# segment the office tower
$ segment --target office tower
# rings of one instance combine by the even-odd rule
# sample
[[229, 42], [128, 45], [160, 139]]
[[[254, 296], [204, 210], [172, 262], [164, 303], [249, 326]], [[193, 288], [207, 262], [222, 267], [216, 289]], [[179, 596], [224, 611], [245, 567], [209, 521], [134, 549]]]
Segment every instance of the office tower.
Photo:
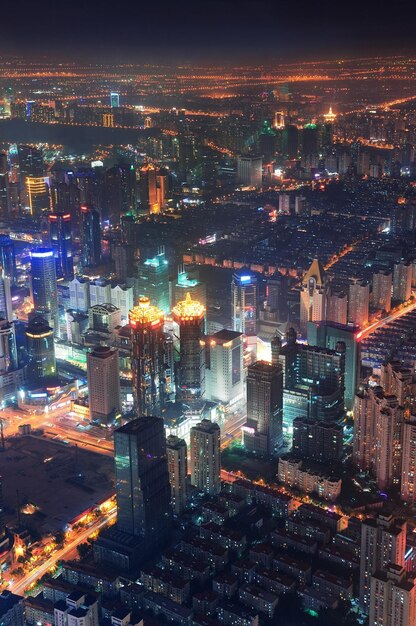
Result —
[[169, 293], [169, 264], [162, 246], [155, 257], [146, 259], [138, 266], [139, 286], [140, 295], [147, 296], [151, 302], [165, 313], [170, 312]]
[[101, 238], [100, 215], [92, 206], [83, 205], [81, 208], [81, 229], [82, 251], [83, 265], [86, 267], [95, 267], [99, 265], [101, 261]]
[[399, 262], [394, 264], [393, 277], [393, 288], [392, 297], [393, 301], [401, 303], [408, 301], [411, 295], [412, 273], [412, 263]]
[[37, 177], [27, 176], [25, 181], [27, 198], [28, 203], [27, 206], [29, 209], [31, 216], [38, 218], [48, 214], [51, 209], [51, 201], [48, 182], [44, 177]]
[[199, 302], [192, 299], [188, 292], [186, 299], [180, 302], [173, 308], [172, 313], [173, 320], [179, 325], [180, 353], [177, 387], [178, 396], [185, 401], [190, 401], [204, 396], [205, 390], [205, 344], [204, 337], [205, 315], [205, 307]]
[[367, 387], [359, 390], [356, 397], [354, 413], [353, 461], [361, 471], [371, 471], [374, 475], [378, 486], [381, 490], [398, 484], [400, 480], [402, 432], [404, 409], [400, 406], [396, 397], [384, 393], [381, 387]]
[[347, 318], [348, 300], [346, 292], [338, 292], [330, 290], [328, 295], [327, 306], [327, 310], [326, 317], [327, 321], [339, 324], [346, 325], [347, 323]]
[[116, 284], [111, 289], [111, 303], [119, 309], [121, 313], [121, 319], [124, 324], [128, 322], [129, 312], [133, 307], [134, 302], [134, 298], [133, 287], [129, 287], [125, 285]]
[[245, 156], [239, 155], [241, 156], [237, 156], [237, 183], [243, 186], [254, 187], [261, 190], [262, 184], [262, 156], [253, 156], [249, 155]]
[[40, 248], [31, 252], [31, 289], [34, 308], [34, 313], [43, 317], [52, 325], [55, 335], [59, 336], [59, 320], [58, 299], [55, 262], [53, 250], [49, 248]]
[[90, 307], [97, 305], [111, 303], [111, 282], [103, 278], [99, 278], [93, 281], [90, 281], [89, 286]]
[[283, 134], [284, 152], [288, 157], [289, 159], [293, 159], [297, 158], [299, 150], [299, 130], [297, 126], [293, 124], [289, 124], [285, 129]]
[[257, 336], [258, 306], [258, 283], [256, 275], [249, 271], [242, 269], [233, 274], [231, 285], [231, 315], [232, 329], [236, 332], [240, 332], [247, 336]]
[[172, 309], [176, 304], [176, 303], [185, 299], [188, 292], [191, 294], [192, 299], [197, 300], [206, 307], [206, 284], [199, 280], [199, 274], [197, 270], [186, 270], [184, 265], [180, 265], [178, 268], [178, 272], [177, 279], [171, 279], [170, 284], [170, 304]]
[[0, 376], [14, 370], [18, 367], [17, 353], [15, 331], [15, 326], [6, 320], [7, 319], [0, 318]]
[[128, 213], [134, 213], [136, 210], [136, 173], [133, 165], [120, 160], [116, 165], [106, 170], [104, 177], [104, 205], [106, 216], [109, 220], [111, 225], [119, 224], [121, 215]]
[[137, 275], [137, 270], [135, 256], [135, 246], [125, 243], [120, 244], [115, 244], [111, 246], [111, 255], [114, 262], [116, 275], [118, 280], [125, 281], [129, 278]]
[[284, 115], [283, 111], [276, 111], [274, 114], [274, 120], [273, 127], [276, 129], [280, 130], [284, 128]]
[[0, 216], [3, 217], [7, 216], [9, 212], [9, 167], [7, 157], [7, 155], [3, 153], [0, 153]]
[[159, 414], [161, 409], [165, 402], [165, 370], [167, 366], [165, 359], [164, 312], [152, 305], [147, 297], [141, 297], [138, 305], [131, 310], [129, 316], [129, 322], [131, 330], [132, 350], [132, 363], [133, 388], [135, 408], [139, 415], [148, 415]]
[[276, 134], [267, 121], [265, 121], [261, 130], [258, 141], [259, 151], [266, 163], [270, 163], [274, 158], [276, 152], [277, 142]]
[[288, 307], [287, 295], [288, 291], [288, 278], [277, 271], [275, 274], [267, 279], [266, 287], [267, 291], [267, 318], [279, 322], [283, 322], [287, 321], [289, 312]]
[[36, 148], [25, 145], [19, 145], [18, 152], [19, 171], [21, 177], [31, 176], [34, 177], [42, 177], [44, 173], [44, 165], [42, 152]]
[[119, 309], [110, 303], [102, 304], [91, 306], [88, 311], [89, 324], [89, 328], [100, 333], [106, 333], [111, 334], [114, 330], [116, 328], [121, 326], [121, 313]]
[[221, 466], [220, 464], [221, 440], [220, 428], [218, 424], [214, 423], [207, 419], [203, 419], [200, 423], [191, 428], [190, 437], [190, 453], [191, 475], [191, 482], [199, 491], [203, 491], [210, 495], [215, 495], [219, 493], [221, 489], [221, 480], [220, 476]]
[[244, 376], [243, 363], [243, 334], [224, 329], [206, 338], [206, 398], [220, 403], [226, 405], [232, 405], [243, 398], [243, 380]]
[[371, 300], [372, 306], [375, 310], [379, 310], [389, 312], [391, 308], [392, 288], [392, 273], [388, 271], [383, 271], [381, 270], [373, 274], [373, 280]]
[[0, 264], [0, 318], [4, 318], [10, 322], [13, 320], [12, 298], [11, 295], [11, 280], [7, 275], [3, 267]]
[[4, 274], [10, 279], [12, 285], [16, 285], [16, 268], [15, 255], [14, 244], [9, 235], [0, 234], [0, 265], [3, 269]]
[[302, 134], [302, 152], [303, 156], [307, 156], [318, 153], [318, 129], [316, 124], [306, 124], [303, 129]]
[[171, 509], [170, 502], [171, 496], [166, 449], [166, 439], [163, 418], [151, 416], [143, 416], [129, 422], [114, 431], [116, 492], [117, 506], [117, 529], [127, 534], [141, 537], [144, 542], [144, 549], [148, 554], [153, 548], [162, 546], [169, 533], [171, 525]]
[[301, 417], [298, 417], [293, 420], [293, 429], [292, 452], [296, 458], [301, 458], [310, 459], [325, 463], [333, 461], [338, 461], [342, 458], [343, 448], [343, 425], [334, 423], [327, 423]]
[[412, 416], [405, 420], [402, 427], [403, 431], [402, 440], [402, 446], [401, 479], [401, 499], [413, 506], [416, 501], [416, 417]]
[[309, 322], [307, 325], [307, 337], [309, 345], [335, 350], [338, 343], [341, 342], [345, 344], [345, 373], [344, 377], [345, 393], [345, 405], [347, 410], [352, 410], [354, 402], [360, 368], [360, 345], [356, 337], [358, 328], [354, 327], [335, 324], [331, 322]]
[[408, 574], [404, 568], [398, 565], [390, 564], [385, 569], [377, 571], [371, 576], [370, 591], [369, 625], [377, 626], [413, 626], [416, 622], [416, 581], [414, 577]]
[[281, 365], [272, 365], [263, 361], [259, 361], [248, 367], [247, 380], [247, 424], [242, 428], [243, 436], [243, 443], [246, 448], [261, 455], [269, 455], [274, 454], [276, 450], [283, 442], [282, 428], [283, 406], [283, 373]]
[[119, 374], [118, 353], [118, 349], [105, 346], [96, 346], [92, 351], [87, 353], [87, 367], [88, 393], [90, 420], [105, 426], [108, 426], [116, 421], [121, 415], [120, 379]]
[[171, 434], [166, 441], [169, 478], [171, 490], [171, 499], [173, 511], [177, 515], [181, 515], [186, 508], [187, 490], [187, 446], [185, 440]]
[[364, 326], [368, 322], [369, 308], [369, 284], [357, 280], [355, 280], [349, 284], [348, 321], [353, 324], [360, 327]]
[[29, 380], [35, 380], [55, 376], [57, 372], [55, 356], [55, 352], [53, 330], [42, 317], [35, 317], [29, 323], [25, 332], [27, 345], [28, 367], [27, 366]]
[[111, 92], [110, 95], [110, 104], [111, 108], [118, 108], [120, 105], [120, 96], [118, 92]]
[[300, 296], [300, 326], [302, 333], [305, 333], [307, 328], [307, 322], [312, 321], [321, 321], [326, 319], [327, 299], [327, 292], [325, 274], [323, 267], [319, 260], [315, 257], [309, 269], [306, 273], [302, 281]]
[[50, 241], [54, 254], [56, 266], [56, 275], [58, 279], [72, 280], [74, 276], [73, 264], [72, 247], [71, 215], [68, 213], [50, 213], [48, 216]]
[[70, 300], [70, 304], [69, 308], [79, 312], [87, 312], [90, 306], [90, 284], [88, 280], [79, 277], [75, 277], [69, 284]]
[[403, 567], [406, 544], [406, 521], [395, 519], [391, 516], [379, 514], [375, 519], [369, 518], [363, 521], [361, 527], [360, 572], [360, 579], [359, 600], [361, 610], [368, 614], [370, 607], [370, 594], [371, 576], [379, 570], [385, 569], [389, 563]]
[[157, 175], [157, 171], [153, 164], [145, 164], [140, 170], [139, 188], [140, 202], [143, 210], [151, 214], [156, 214], [160, 213], [161, 207], [158, 198]]

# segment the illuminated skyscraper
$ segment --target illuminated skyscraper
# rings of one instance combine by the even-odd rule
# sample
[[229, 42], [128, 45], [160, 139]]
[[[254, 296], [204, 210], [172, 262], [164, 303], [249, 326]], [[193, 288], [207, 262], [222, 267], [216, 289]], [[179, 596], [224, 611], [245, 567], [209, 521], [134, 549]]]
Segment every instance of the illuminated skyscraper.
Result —
[[167, 451], [169, 478], [171, 489], [171, 500], [173, 509], [176, 515], [181, 515], [186, 506], [187, 488], [187, 446], [185, 440], [171, 434], [167, 439]]
[[33, 217], [40, 217], [50, 212], [51, 208], [51, 200], [49, 190], [49, 185], [44, 177], [34, 177], [28, 176], [26, 179], [26, 190], [28, 201], [28, 206], [30, 213]]
[[355, 280], [349, 284], [348, 319], [349, 322], [361, 327], [368, 322], [369, 308], [369, 284], [358, 280]]
[[220, 476], [221, 468], [220, 457], [221, 449], [220, 445], [221, 441], [221, 435], [219, 425], [207, 419], [203, 419], [200, 423], [191, 428], [190, 443], [191, 482], [199, 491], [203, 491], [210, 495], [217, 495], [221, 489], [221, 480]]
[[159, 213], [161, 208], [158, 200], [157, 177], [157, 173], [155, 168], [151, 163], [143, 166], [140, 170], [139, 192], [140, 196], [140, 202], [143, 210], [149, 213]]
[[180, 355], [177, 390], [179, 397], [187, 401], [202, 397], [205, 392], [205, 345], [204, 336], [205, 314], [205, 307], [199, 302], [192, 299], [188, 292], [186, 299], [175, 306], [172, 311], [172, 317], [179, 327], [180, 343]]
[[220, 331], [206, 338], [206, 397], [211, 400], [217, 401], [225, 405], [231, 405], [243, 398], [243, 381], [244, 377], [243, 362], [243, 334], [225, 329]]
[[243, 429], [243, 443], [250, 450], [262, 455], [272, 455], [282, 443], [283, 391], [283, 371], [281, 365], [272, 365], [263, 361], [259, 361], [248, 367], [247, 382], [247, 422]]
[[309, 269], [306, 273], [302, 281], [300, 297], [300, 323], [301, 331], [305, 333], [308, 321], [323, 321], [326, 319], [327, 299], [327, 291], [325, 277], [325, 273], [322, 265], [316, 257], [312, 263]]
[[31, 252], [31, 289], [34, 308], [34, 313], [41, 316], [51, 324], [54, 330], [55, 335], [59, 335], [59, 319], [58, 298], [56, 276], [56, 271], [53, 250], [48, 248], [40, 248]]
[[155, 257], [146, 259], [140, 264], [138, 269], [139, 283], [139, 291], [140, 295], [147, 296], [151, 302], [165, 313], [170, 312], [169, 291], [169, 264], [162, 246]]
[[63, 278], [66, 280], [72, 280], [74, 276], [73, 266], [72, 247], [71, 216], [69, 213], [52, 213], [48, 215], [50, 240], [54, 255], [56, 266], [56, 271], [57, 279]]
[[120, 105], [120, 96], [118, 92], [111, 92], [110, 95], [110, 104], [111, 108], [118, 108]]
[[30, 322], [26, 330], [26, 334], [28, 361], [27, 367], [29, 380], [36, 380], [45, 378], [55, 376], [57, 372], [55, 356], [55, 352], [53, 330], [42, 317], [35, 317]]
[[0, 264], [0, 318], [4, 318], [10, 323], [13, 319], [12, 301], [11, 294], [11, 283], [10, 279], [6, 274], [4, 270]]
[[260, 156], [246, 155], [248, 156], [237, 156], [237, 183], [244, 186], [254, 187], [261, 190], [262, 184], [262, 157]]
[[129, 321], [131, 330], [132, 348], [132, 367], [135, 408], [139, 415], [151, 415], [158, 414], [165, 401], [166, 383], [166, 377], [172, 378], [172, 373], [166, 362], [165, 354], [164, 315], [163, 311], [152, 305], [147, 297], [141, 297], [138, 305], [129, 312]]
[[0, 234], [0, 266], [2, 267], [5, 274], [10, 280], [12, 285], [16, 283], [16, 270], [15, 255], [14, 244], [9, 235]]
[[232, 327], [234, 331], [242, 333], [247, 336], [257, 336], [258, 306], [258, 283], [256, 275], [249, 271], [243, 269], [234, 273], [231, 284], [231, 313]]
[[143, 548], [147, 553], [155, 547], [160, 547], [169, 532], [171, 524], [171, 509], [170, 502], [171, 496], [166, 449], [166, 439], [163, 418], [151, 416], [141, 416], [114, 431], [117, 514], [117, 529], [127, 534], [141, 537], [144, 542]]
[[188, 291], [191, 295], [192, 299], [197, 300], [206, 306], [206, 287], [205, 283], [201, 282], [196, 272], [191, 272], [186, 270], [184, 264], [178, 267], [178, 273], [177, 280], [172, 279], [170, 282], [170, 297], [171, 309], [175, 306], [177, 302], [184, 300]]
[[83, 263], [85, 267], [94, 267], [99, 265], [101, 261], [101, 239], [100, 216], [98, 212], [92, 206], [83, 205], [81, 208], [81, 222], [82, 248]]
[[119, 354], [117, 349], [106, 346], [96, 346], [92, 351], [87, 353], [87, 370], [89, 401], [90, 421], [97, 422], [101, 425], [108, 426], [121, 416], [120, 380], [119, 375], [119, 367], [118, 360]]
[[0, 153], [0, 216], [7, 216], [9, 209], [9, 169], [8, 162], [6, 154]]

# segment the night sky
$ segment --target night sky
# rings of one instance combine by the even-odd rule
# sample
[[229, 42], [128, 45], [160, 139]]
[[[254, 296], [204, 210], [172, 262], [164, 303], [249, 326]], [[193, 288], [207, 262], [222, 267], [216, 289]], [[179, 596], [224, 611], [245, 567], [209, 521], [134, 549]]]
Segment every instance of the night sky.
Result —
[[206, 61], [213, 60], [234, 63], [240, 61], [296, 60], [320, 58], [337, 58], [343, 55], [373, 55], [416, 52], [415, 20], [416, 3], [409, 0], [361, 0], [332, 0], [290, 0], [239, 0], [172, 1], [160, 0], [119, 0], [107, 1], [83, 0], [63, 2], [59, 0], [35, 1], [3, 2], [0, 14], [0, 52], [38, 56], [44, 54], [67, 59], [88, 55], [92, 60], [101, 59], [108, 61]]

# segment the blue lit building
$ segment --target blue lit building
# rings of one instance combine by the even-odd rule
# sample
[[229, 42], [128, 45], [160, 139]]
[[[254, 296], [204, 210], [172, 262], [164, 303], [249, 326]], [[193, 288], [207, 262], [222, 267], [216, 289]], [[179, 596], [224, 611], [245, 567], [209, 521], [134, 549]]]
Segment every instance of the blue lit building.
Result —
[[231, 285], [231, 315], [232, 329], [237, 332], [240, 332], [247, 336], [257, 336], [258, 310], [258, 281], [256, 275], [249, 270], [243, 268], [233, 274]]
[[111, 108], [118, 108], [120, 105], [120, 96], [118, 92], [111, 92], [110, 95], [110, 102]]
[[55, 262], [53, 250], [50, 248], [40, 248], [31, 252], [31, 289], [34, 308], [34, 313], [44, 319], [53, 327], [55, 335], [59, 335], [59, 320], [58, 297]]
[[72, 280], [74, 276], [72, 250], [71, 214], [67, 213], [59, 213], [55, 212], [48, 216], [50, 240], [54, 255], [56, 266], [56, 274], [58, 279]]
[[140, 296], [145, 296], [149, 298], [150, 302], [165, 313], [170, 312], [169, 289], [169, 266], [163, 246], [156, 256], [145, 260], [140, 264], [138, 269], [139, 281], [139, 292]]

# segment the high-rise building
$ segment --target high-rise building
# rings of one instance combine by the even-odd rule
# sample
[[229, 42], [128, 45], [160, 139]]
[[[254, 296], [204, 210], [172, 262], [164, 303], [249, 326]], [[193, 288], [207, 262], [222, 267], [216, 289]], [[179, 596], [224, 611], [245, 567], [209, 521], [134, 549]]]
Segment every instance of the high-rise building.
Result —
[[303, 129], [302, 134], [302, 152], [303, 156], [307, 156], [315, 154], [318, 152], [318, 129], [316, 124], [306, 124]]
[[138, 305], [131, 310], [129, 316], [132, 344], [132, 367], [134, 400], [136, 411], [141, 415], [148, 415], [159, 414], [161, 409], [165, 402], [166, 387], [165, 376], [172, 376], [172, 372], [168, 371], [165, 355], [164, 312], [151, 304], [147, 297], [141, 297]]
[[46, 215], [51, 211], [51, 201], [47, 179], [44, 177], [37, 177], [27, 176], [25, 182], [28, 201], [28, 207], [31, 215], [36, 218]]
[[205, 315], [205, 307], [199, 302], [192, 299], [189, 292], [185, 300], [177, 303], [172, 312], [172, 317], [179, 327], [180, 349], [180, 355], [177, 386], [178, 395], [182, 400], [190, 401], [204, 396], [205, 390], [205, 344], [204, 337]]
[[91, 421], [97, 422], [101, 425], [107, 426], [115, 422], [121, 415], [120, 379], [119, 375], [118, 350], [107, 346], [96, 346], [92, 351], [87, 353], [87, 369], [88, 389], [89, 409]]
[[381, 387], [370, 387], [358, 390], [355, 402], [354, 413], [353, 461], [361, 471], [372, 471], [380, 489], [385, 489], [393, 485], [399, 485], [401, 473], [402, 433], [404, 410], [399, 404], [396, 397], [384, 393]]
[[169, 533], [171, 524], [171, 511], [170, 502], [171, 496], [166, 449], [166, 439], [163, 418], [151, 416], [143, 416], [129, 422], [114, 431], [117, 513], [117, 528], [125, 533], [143, 538], [147, 552], [156, 546], [160, 547]]
[[379, 514], [376, 518], [369, 518], [363, 521], [361, 527], [360, 572], [360, 591], [359, 595], [360, 607], [365, 613], [369, 614], [370, 604], [370, 595], [371, 578], [373, 574], [379, 570], [385, 569], [390, 562], [403, 568], [406, 544], [406, 521], [395, 519], [391, 516]]
[[413, 506], [416, 501], [416, 417], [412, 416], [404, 421], [403, 426], [401, 461], [401, 499]]
[[219, 493], [221, 489], [221, 485], [220, 472], [221, 468], [220, 461], [220, 445], [221, 441], [219, 425], [207, 419], [203, 419], [200, 423], [191, 428], [190, 439], [190, 454], [191, 476], [191, 483], [200, 491], [206, 492], [210, 495], [215, 495]]
[[292, 453], [297, 458], [301, 458], [310, 459], [325, 463], [332, 461], [340, 461], [343, 451], [343, 427], [341, 424], [321, 422], [317, 420], [306, 419], [301, 417], [296, 417], [293, 422], [293, 430]]
[[72, 280], [74, 276], [73, 264], [72, 247], [71, 215], [68, 213], [50, 213], [48, 216], [50, 241], [54, 254], [56, 266], [56, 275], [58, 279]]
[[59, 337], [59, 320], [58, 297], [56, 277], [56, 270], [53, 250], [49, 248], [40, 248], [35, 250], [31, 254], [31, 290], [35, 314], [44, 317], [47, 322], [52, 325], [55, 335]]
[[14, 325], [5, 319], [0, 318], [0, 376], [14, 370], [18, 367], [17, 353], [15, 331]]
[[346, 292], [333, 291], [331, 290], [328, 295], [326, 317], [327, 321], [339, 324], [346, 325], [347, 323], [348, 300]]
[[117, 92], [111, 92], [110, 95], [110, 105], [112, 109], [114, 108], [118, 108], [120, 105], [120, 94]]
[[83, 263], [85, 267], [94, 267], [99, 265], [101, 261], [101, 239], [100, 216], [98, 212], [92, 206], [83, 205], [81, 208], [81, 227], [82, 253]]
[[307, 337], [309, 345], [336, 350], [337, 344], [341, 342], [345, 344], [345, 373], [344, 377], [345, 393], [345, 405], [347, 410], [352, 410], [354, 402], [360, 368], [360, 345], [357, 339], [357, 327], [341, 325], [330, 322], [309, 322], [307, 325]]
[[312, 321], [319, 321], [326, 320], [327, 298], [327, 290], [324, 269], [319, 260], [315, 257], [309, 269], [306, 273], [302, 281], [300, 296], [300, 327], [302, 332], [305, 333], [307, 328], [307, 322]]
[[245, 269], [234, 272], [231, 284], [231, 314], [232, 328], [235, 332], [239, 332], [246, 336], [257, 336], [258, 310], [258, 283], [256, 275]]
[[171, 489], [171, 499], [173, 511], [177, 515], [181, 515], [186, 508], [187, 490], [187, 446], [185, 440], [171, 434], [166, 440], [167, 448], [167, 454], [169, 478]]
[[3, 267], [0, 264], [0, 318], [4, 318], [10, 322], [13, 320], [12, 298], [11, 295], [11, 279], [7, 275]]
[[412, 273], [412, 263], [399, 262], [394, 264], [393, 279], [393, 288], [392, 297], [393, 301], [402, 303], [408, 301], [411, 295]]
[[243, 334], [224, 329], [206, 338], [206, 396], [207, 398], [225, 405], [231, 405], [243, 398], [243, 380], [244, 376], [243, 363]]
[[178, 274], [177, 279], [171, 279], [170, 284], [170, 303], [172, 309], [176, 304], [176, 303], [185, 299], [188, 292], [191, 294], [192, 299], [197, 300], [206, 307], [206, 285], [199, 280], [198, 272], [190, 271], [186, 270], [184, 265], [180, 265], [178, 269]]
[[147, 296], [151, 302], [165, 313], [170, 312], [169, 293], [169, 264], [162, 246], [155, 257], [146, 259], [140, 264], [138, 269], [139, 283], [139, 291], [140, 295]]
[[416, 376], [412, 368], [403, 367], [400, 361], [390, 361], [381, 365], [380, 378], [380, 383], [386, 395], [395, 395], [400, 406], [408, 410], [411, 414], [416, 406]]
[[414, 577], [408, 574], [404, 568], [399, 565], [389, 564], [385, 569], [377, 571], [371, 576], [370, 593], [369, 624], [373, 626], [411, 626], [416, 623], [416, 581]]
[[119, 223], [122, 215], [127, 213], [136, 211], [136, 175], [134, 165], [128, 163], [120, 160], [117, 164], [105, 171], [104, 182], [104, 194], [103, 199], [106, 216], [113, 226]]
[[364, 326], [368, 322], [369, 310], [369, 284], [355, 279], [349, 286], [348, 313], [348, 321], [353, 324], [360, 327]]
[[247, 421], [243, 429], [243, 443], [246, 448], [261, 455], [272, 455], [283, 442], [282, 432], [283, 406], [283, 372], [280, 364], [272, 365], [263, 361], [259, 361], [248, 367], [247, 380]]
[[245, 156], [241, 155], [237, 157], [237, 183], [244, 186], [254, 187], [261, 190], [262, 184], [262, 157], [249, 155]]
[[29, 380], [36, 380], [45, 378], [55, 376], [57, 372], [55, 356], [55, 352], [53, 330], [42, 317], [35, 317], [30, 322], [25, 332], [26, 336], [28, 361], [28, 376]]
[[0, 594], [0, 613], [3, 626], [25, 626], [26, 622], [25, 613], [25, 605], [23, 596], [17, 595], [5, 588], [4, 588]]
[[90, 306], [90, 284], [88, 280], [79, 277], [75, 277], [69, 284], [70, 298], [70, 304], [69, 308], [76, 311], [81, 312], [87, 312]]
[[389, 312], [391, 308], [392, 290], [392, 273], [388, 271], [383, 271], [381, 270], [373, 274], [373, 280], [371, 301], [373, 309]]
[[158, 176], [156, 168], [151, 164], [145, 164], [140, 170], [139, 190], [140, 198], [140, 202], [143, 210], [151, 214], [159, 214], [162, 208], [162, 203], [164, 206], [164, 197], [162, 200], [160, 193], [160, 189], [158, 186]]
[[12, 285], [16, 284], [16, 268], [15, 255], [14, 244], [9, 235], [0, 234], [0, 265], [3, 269], [4, 274], [10, 279]]
[[0, 216], [3, 217], [7, 216], [9, 212], [9, 167], [7, 157], [7, 155], [3, 153], [0, 153]]

